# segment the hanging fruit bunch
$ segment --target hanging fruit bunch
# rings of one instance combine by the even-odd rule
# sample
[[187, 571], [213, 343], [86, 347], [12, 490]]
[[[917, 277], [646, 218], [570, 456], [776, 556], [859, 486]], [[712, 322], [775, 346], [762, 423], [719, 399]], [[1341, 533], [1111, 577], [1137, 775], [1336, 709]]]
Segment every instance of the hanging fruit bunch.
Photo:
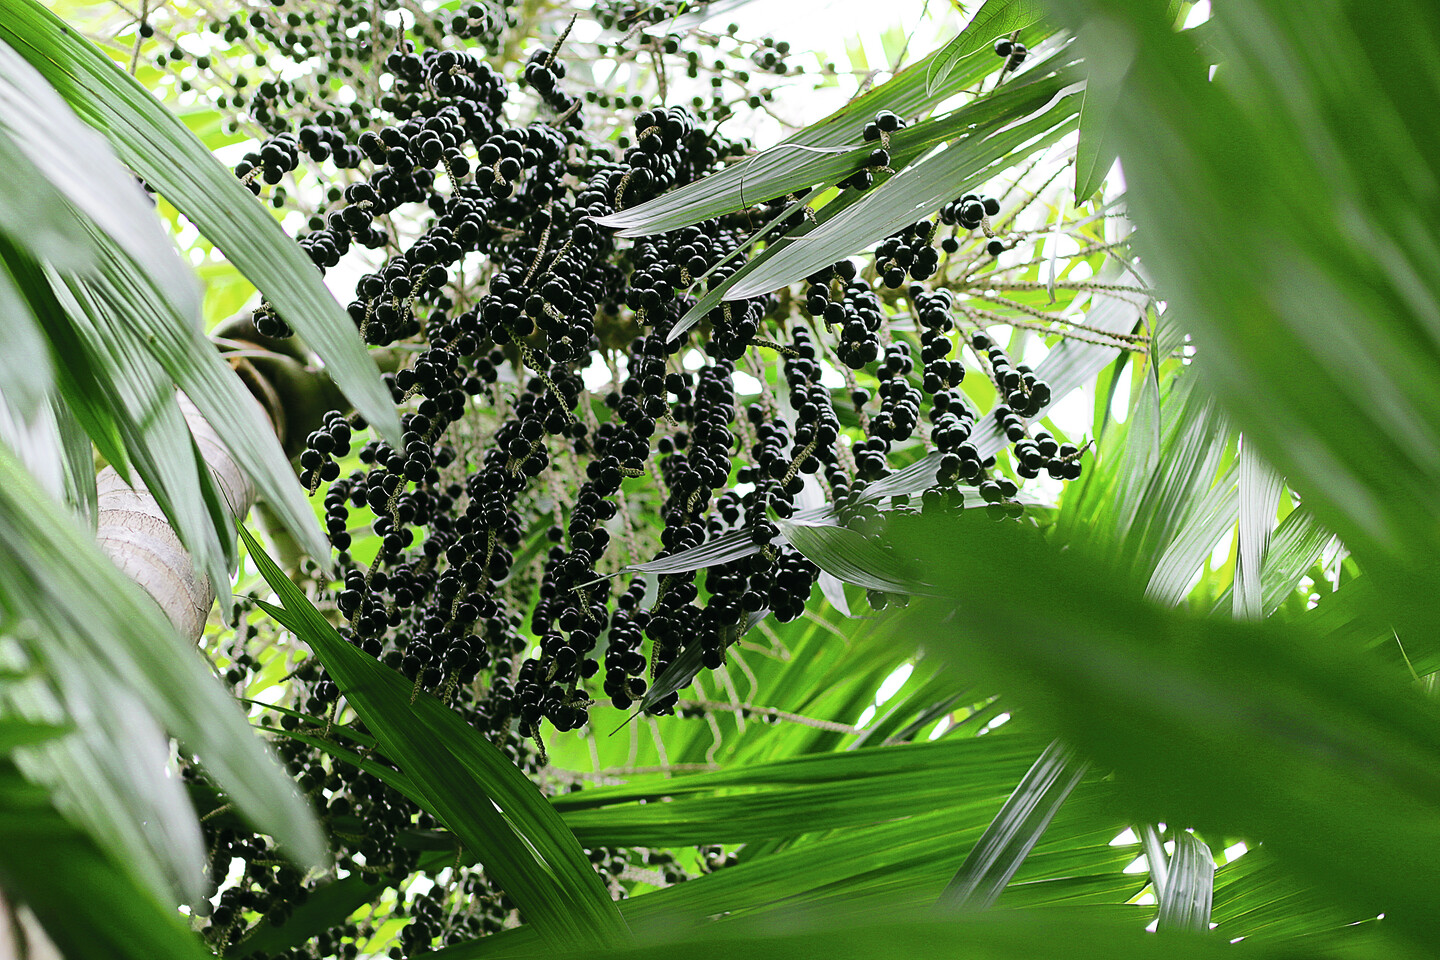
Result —
[[[712, 73], [714, 95], [653, 108], [582, 85], [567, 66], [566, 36], [527, 52], [510, 78], [484, 56], [516, 45], [524, 10], [476, 4], [445, 14], [344, 2], [333, 8], [287, 2], [210, 24], [230, 43], [259, 37], [295, 67], [253, 83], [242, 70], [227, 80], [241, 125], [265, 134], [234, 170], [258, 197], [301, 216], [297, 240], [319, 270], [354, 283], [347, 310], [365, 342], [408, 358], [387, 380], [405, 431], [400, 447], [373, 438], [357, 415], [329, 411], [299, 457], [302, 481], [321, 501], [340, 576], [321, 596], [345, 639], [444, 701], [532, 774], [544, 763], [544, 736], [585, 727], [596, 703], [666, 715], [696, 671], [715, 668], [760, 619], [794, 620], [803, 613], [822, 571], [788, 542], [782, 525], [821, 510], [863, 515], [865, 489], [918, 462], [924, 471], [883, 504], [887, 509], [959, 509], [969, 486], [997, 519], [1020, 517], [1017, 487], [973, 441], [981, 416], [961, 386], [967, 372], [958, 349], [967, 342], [1009, 406], [1003, 419], [1026, 475], [1078, 476], [1078, 454], [1027, 425], [1049, 400], [1047, 385], [978, 330], [966, 341], [940, 267], [962, 244], [949, 226], [990, 231], [1000, 201], [972, 194], [883, 240], [868, 263], [847, 257], [812, 275], [801, 298], [786, 291], [726, 303], [675, 336], [697, 279], [723, 280], [742, 266], [747, 238], [768, 225], [790, 230], [804, 221], [784, 198], [630, 243], [594, 221], [712, 174], [750, 149], [704, 123], [763, 102], [750, 73], [793, 74], [786, 44], [662, 31], [654, 15], [604, 6], [601, 21], [647, 20], [600, 52], [619, 57], [650, 51], [679, 59], [691, 77]], [[397, 883], [417, 867], [419, 855], [395, 837], [428, 817], [371, 775], [328, 761], [296, 738], [280, 748], [330, 823], [342, 864], [377, 882]], [[264, 842], [220, 818], [211, 837], [217, 883], [237, 857], [247, 879], [227, 890], [209, 925], [217, 946], [241, 940], [246, 910], [283, 925], [303, 884], [268, 859]], [[478, 907], [463, 923], [442, 924], [422, 897], [405, 935], [410, 948], [496, 930], [514, 907], [478, 873], [465, 881]], [[282, 729], [299, 736], [329, 730], [341, 691], [313, 659], [294, 671]], [[842, 188], [867, 189], [888, 171], [890, 136], [907, 122], [887, 111], [855, 130], [856, 144], [878, 144]], [[280, 342], [293, 335], [285, 319], [263, 303], [251, 318], [258, 336]], [[258, 663], [240, 650], [226, 678], [243, 685]], [[730, 60], [700, 61], [695, 44], [732, 47]], [[597, 850], [595, 863], [616, 876], [627, 855]], [[630, 114], [619, 131], [607, 127], [617, 107]], [[874, 608], [894, 599], [871, 591]]]

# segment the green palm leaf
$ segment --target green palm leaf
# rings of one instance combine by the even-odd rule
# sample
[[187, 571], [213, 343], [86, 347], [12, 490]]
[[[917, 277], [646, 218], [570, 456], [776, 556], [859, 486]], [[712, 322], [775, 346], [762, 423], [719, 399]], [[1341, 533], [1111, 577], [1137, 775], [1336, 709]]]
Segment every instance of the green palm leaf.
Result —
[[[276, 838], [295, 861], [309, 866], [325, 859], [324, 843], [308, 810], [197, 653], [177, 637], [156, 606], [107, 559], [71, 516], [43, 495], [7, 451], [0, 447], [0, 538], [7, 560], [0, 567], [0, 599], [17, 622], [29, 625], [14, 635], [40, 677], [57, 688], [59, 705], [83, 727], [95, 770], [114, 763], [114, 781], [156, 775], [156, 756], [144, 754], [160, 740], [146, 709], [196, 757], [249, 821]], [[89, 808], [95, 822], [115, 816], [114, 801], [137, 811], [133, 824], [161, 815], [163, 822], [149, 827], [154, 852], [126, 839], [125, 819], [108, 835], [115, 844], [106, 853], [117, 861], [134, 863], [138, 877], [170, 876], [192, 891], [200, 876], [199, 849], [163, 839], [195, 834], [194, 816], [153, 791], [111, 793], [111, 809]], [[79, 799], [105, 783], [73, 782]], [[157, 855], [170, 866], [146, 867]], [[83, 763], [83, 753], [70, 759]]]
[[351, 321], [325, 287], [319, 273], [273, 219], [185, 126], [117, 65], [34, 0], [0, 1], [0, 37], [43, 74], [80, 116], [108, 138], [122, 160], [186, 215], [274, 305], [279, 313], [325, 361], [328, 372], [367, 421], [394, 444], [401, 435], [393, 405]]
[[533, 922], [549, 943], [570, 945], [623, 942], [628, 933], [605, 888], [574, 837], [528, 779], [500, 751], [452, 711], [426, 694], [413, 692], [401, 676], [344, 642], [304, 595], [284, 575], [243, 526], [239, 529], [249, 552], [286, 607], [263, 606], [310, 645], [383, 748], [425, 799], [424, 807], [434, 811], [467, 847], [483, 858], [486, 868]]
[[[1435, 880], [1426, 850], [1440, 843], [1440, 834], [1424, 828], [1433, 799], [1431, 755], [1440, 756], [1433, 705], [1401, 687], [1375, 659], [1315, 644], [1304, 633], [1173, 613], [1150, 604], [1091, 549], [1057, 554], [1028, 532], [962, 516], [943, 520], [896, 517], [890, 522], [895, 548], [961, 603], [921, 605], [911, 625], [981, 675], [1004, 679], [1008, 694], [1093, 760], [1116, 768], [1134, 807], [1154, 819], [1262, 838], [1301, 876], [1357, 910], [1384, 911], [1397, 928], [1424, 937], [1433, 915], [1417, 894]], [[1335, 846], [1369, 851], [1365, 857], [1334, 858]], [[1047, 584], [1042, 594], [1025, 588], [1038, 577]]]

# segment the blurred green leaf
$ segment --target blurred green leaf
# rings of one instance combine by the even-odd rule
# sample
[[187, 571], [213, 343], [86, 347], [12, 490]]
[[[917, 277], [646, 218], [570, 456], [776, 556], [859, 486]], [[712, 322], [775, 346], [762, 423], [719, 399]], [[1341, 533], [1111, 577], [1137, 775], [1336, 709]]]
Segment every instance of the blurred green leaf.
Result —
[[1198, 943], [1178, 945], [1164, 942], [1131, 927], [1096, 920], [1084, 921], [1067, 912], [1009, 912], [968, 917], [963, 920], [940, 919], [903, 911], [898, 915], [856, 918], [838, 910], [789, 915], [783, 922], [729, 923], [692, 932], [671, 931], [657, 935], [655, 944], [589, 956], [630, 960], [661, 960], [678, 954], [705, 960], [790, 960], [797, 957], [829, 957], [838, 960], [911, 960], [915, 957], [1008, 958], [1031, 960], [1036, 957], [1130, 960], [1199, 960], [1224, 956], [1219, 946]]
[[[1436, 926], [1426, 893], [1440, 878], [1440, 819], [1435, 816], [1440, 747], [1435, 706], [1401, 684], [1373, 658], [1314, 642], [1304, 631], [1187, 615], [1153, 605], [1092, 548], [1058, 552], [1027, 528], [998, 525], [963, 514], [949, 518], [891, 517], [889, 533], [895, 551], [953, 597], [952, 603], [912, 601], [909, 627], [977, 673], [1003, 682], [1008, 696], [1095, 762], [1114, 768], [1137, 821], [1188, 823], [1199, 829], [1263, 838], [1296, 875], [1325, 889], [1341, 905], [1387, 916], [1387, 922], [1415, 937], [1426, 937]], [[1335, 849], [1367, 851], [1364, 857], [1335, 857]]]
[[54, 341], [76, 345], [90, 381], [108, 402], [108, 413], [116, 422], [129, 460], [198, 568], [217, 583], [228, 583], [228, 565], [234, 553], [234, 540], [221, 535], [231, 521], [216, 489], [214, 475], [205, 467], [176, 398], [174, 383], [153, 356], [148, 344], [114, 321], [114, 308], [106, 295], [111, 292], [102, 282], [61, 275], [47, 268], [48, 280], [65, 315], [62, 328], [47, 331]]
[[98, 519], [98, 497], [95, 468], [94, 448], [75, 413], [57, 396], [51, 398], [50, 406], [54, 417], [61, 444], [63, 478], [65, 486], [65, 500], [93, 532]]
[[[1170, 305], [1195, 336], [1196, 360], [1238, 426], [1375, 578], [1392, 618], [1417, 625], [1434, 622], [1440, 577], [1440, 504], [1432, 494], [1440, 480], [1440, 372], [1435, 345], [1440, 299], [1440, 195], [1428, 186], [1439, 144], [1430, 92], [1440, 86], [1440, 28], [1432, 3], [1410, 0], [1390, 4], [1383, 19], [1348, 4], [1317, 17], [1292, 6], [1255, 0], [1217, 5], [1209, 24], [1222, 66], [1210, 79], [1209, 62], [1153, 5], [1131, 0], [1056, 0], [1055, 9], [1076, 32], [1092, 73], [1101, 72], [1122, 89], [1113, 117], [1133, 212], [1148, 227], [1138, 241]], [[1384, 51], [1384, 37], [1402, 35], [1419, 54], [1401, 65]], [[1432, 632], [1420, 627], [1414, 655], [1429, 658], [1437, 648]]]
[[1117, 158], [1118, 144], [1110, 128], [1111, 116], [1121, 92], [1111, 75], [1103, 71], [1096, 71], [1088, 78], [1079, 113], [1075, 171], [1074, 202], [1078, 205], [1090, 199], [1099, 189]]
[[43, 77], [10, 46], [0, 40], [0, 154], [8, 174], [0, 188], [0, 227], [34, 256], [64, 269], [78, 269], [93, 263], [97, 242], [80, 228], [80, 217], [86, 218], [156, 280], [159, 294], [172, 300], [182, 314], [198, 314], [198, 290], [192, 275], [177, 253], [133, 176], [122, 167], [102, 137], [82, 123]]
[[54, 365], [55, 384], [59, 398], [90, 438], [99, 454], [128, 482], [131, 477], [129, 460], [109, 389], [101, 382], [92, 366], [83, 342], [72, 327], [62, 306], [39, 264], [4, 235], [0, 235], [0, 258], [47, 339]]
[[555, 798], [552, 802], [586, 846], [638, 846], [661, 847], [711, 843], [738, 843], [884, 822], [939, 810], [992, 804], [1020, 772], [1037, 747], [1030, 737], [999, 736], [821, 754], [614, 787], [592, 789]]
[[14, 616], [30, 621], [43, 642], [23, 641], [26, 651], [55, 682], [64, 683], [70, 672], [65, 666], [104, 677], [105, 684], [125, 689], [190, 750], [241, 811], [259, 829], [275, 837], [295, 862], [308, 866], [325, 860], [324, 843], [309, 811], [278, 764], [274, 762], [193, 646], [179, 639], [156, 606], [105, 557], [90, 538], [63, 509], [42, 495], [8, 452], [0, 446], [0, 541], [8, 561], [0, 565], [0, 599]]
[[[8, 895], [31, 908], [47, 934], [65, 957], [80, 960], [202, 960], [212, 956], [169, 903], [162, 902], [130, 875], [124, 863], [109, 857], [56, 809], [46, 791], [26, 781], [7, 758], [0, 757], [0, 879]], [[0, 720], [0, 728], [15, 727], [17, 720]]]
[[260, 495], [310, 555], [323, 564], [329, 562], [330, 546], [262, 408], [202, 333], [197, 321], [167, 310], [167, 301], [157, 297], [150, 277], [133, 269], [111, 250], [100, 249], [101, 278], [87, 284], [113, 309], [103, 316], [115, 338], [130, 338], [145, 349], [189, 398], [254, 483]]
[[44, 336], [38, 327], [38, 323], [10, 272], [4, 258], [0, 255], [0, 316], [6, 317], [6, 322], [0, 325], [0, 380], [5, 386], [5, 402], [13, 406], [18, 416], [28, 419], [36, 415], [53, 385], [54, 371]]
[[1284, 872], [1265, 847], [1261, 846], [1219, 867], [1215, 872], [1211, 921], [1216, 923], [1216, 935], [1229, 940], [1239, 937], [1272, 941], [1308, 936], [1327, 934], [1331, 937], [1354, 929], [1353, 925], [1369, 920], [1373, 923], [1373, 916], [1340, 910], [1314, 890], [1295, 884], [1293, 877]]
[[7, 758], [18, 748], [46, 742], [65, 735], [73, 729], [70, 725], [28, 721], [14, 716], [0, 716], [0, 756]]

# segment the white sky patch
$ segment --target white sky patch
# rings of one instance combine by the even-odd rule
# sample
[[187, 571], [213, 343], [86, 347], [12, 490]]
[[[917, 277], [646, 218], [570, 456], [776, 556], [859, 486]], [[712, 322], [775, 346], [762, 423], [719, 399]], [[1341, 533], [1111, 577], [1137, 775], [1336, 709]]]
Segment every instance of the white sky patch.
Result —
[[1093, 426], [1093, 416], [1094, 404], [1092, 388], [1085, 386], [1072, 391], [1053, 403], [1044, 415], [1069, 437], [1076, 438], [1089, 433]]
[[581, 372], [582, 380], [586, 390], [593, 393], [610, 383], [610, 371], [600, 354], [593, 355], [590, 364]]
[[1202, 578], [1204, 572], [1202, 568], [1197, 568], [1193, 574], [1182, 592], [1182, 596], [1188, 596], [1198, 585]]
[[1126, 828], [1108, 843], [1111, 846], [1117, 846], [1135, 844], [1139, 841], [1132, 828]]
[[913, 673], [913, 664], [906, 663], [902, 665], [889, 675], [881, 685], [875, 697], [876, 705], [882, 705], [896, 694]]
[[1011, 715], [1007, 712], [998, 715], [985, 725], [977, 735], [985, 734], [990, 732], [1005, 724], [1011, 719]]
[[756, 395], [762, 391], [762, 384], [757, 378], [741, 370], [736, 370], [732, 375], [735, 390], [738, 395]]
[[996, 324], [985, 329], [987, 334], [995, 343], [1002, 345], [1008, 345], [1013, 333], [1013, 327], [1007, 324]]
[[1224, 862], [1228, 863], [1234, 861], [1248, 852], [1248, 846], [1243, 842], [1238, 842], [1226, 848], [1223, 852]]
[[1022, 356], [1020, 362], [1027, 364], [1033, 368], [1038, 366], [1050, 352], [1050, 349], [1039, 336], [1034, 336], [1026, 339]]
[[1030, 479], [1024, 481], [1024, 489], [1027, 495], [1038, 502], [1053, 504], [1058, 503], [1063, 492], [1064, 482], [1051, 478], [1048, 474], [1042, 472], [1038, 477]]
[[682, 363], [686, 370], [697, 371], [704, 366], [706, 361], [704, 356], [698, 349], [692, 348], [686, 352], [682, 358]]
[[876, 715], [879, 707], [883, 705], [898, 692], [913, 672], [913, 664], [906, 663], [894, 670], [882, 683], [876, 693], [874, 702], [863, 711], [855, 725], [864, 728]]
[[253, 700], [269, 704], [278, 704], [282, 699], [286, 691], [281, 684], [276, 684], [256, 693], [252, 697]]
[[1113, 395], [1110, 407], [1110, 414], [1117, 423], [1124, 423], [1128, 417], [1130, 407], [1133, 377], [1123, 372]]
[[1233, 530], [1228, 530], [1219, 540], [1211, 554], [1210, 565], [1211, 569], [1219, 569], [1227, 563], [1231, 553], [1234, 536]]
[[[1045, 258], [1055, 257], [1057, 270], [1062, 269], [1067, 260], [1079, 252], [1081, 246], [1076, 239], [1065, 233], [1053, 233], [1046, 236], [1043, 244], [1043, 248], [1038, 255]], [[1043, 276], [1048, 279], [1048, 262], [1042, 271]]]
[[926, 739], [931, 741], [935, 741], [945, 734], [954, 724], [952, 717], [946, 714], [939, 722]]

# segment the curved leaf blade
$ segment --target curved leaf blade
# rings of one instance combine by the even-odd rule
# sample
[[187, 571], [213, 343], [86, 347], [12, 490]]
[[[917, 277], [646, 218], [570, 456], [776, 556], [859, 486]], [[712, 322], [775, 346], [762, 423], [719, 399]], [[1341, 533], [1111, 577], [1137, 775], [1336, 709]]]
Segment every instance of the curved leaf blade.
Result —
[[1209, 848], [1190, 831], [1178, 831], [1174, 837], [1175, 850], [1169, 861], [1165, 881], [1160, 890], [1157, 929], [1161, 931], [1185, 931], [1193, 933], [1206, 933], [1209, 929], [1214, 886], [1215, 864]]
[[787, 520], [779, 520], [780, 530], [792, 546], [810, 561], [842, 581], [871, 590], [913, 596], [935, 596], [934, 587], [916, 575], [914, 566], [906, 562], [908, 558], [892, 554], [882, 549], [874, 539], [842, 526], [829, 524], [807, 525]]
[[963, 59], [989, 46], [996, 39], [1027, 27], [1042, 19], [1044, 12], [1043, 4], [1029, 0], [986, 0], [962, 31], [931, 58], [926, 69], [926, 94], [932, 97]]
[[1078, 758], [1073, 749], [1055, 740], [1050, 744], [1035, 761], [940, 896], [940, 906], [984, 909], [993, 905], [1048, 827], [1055, 814], [1086, 773], [1089, 765]]
[[[1072, 128], [1078, 102], [1077, 90], [1065, 90], [1058, 75], [1054, 79], [1054, 94], [1043, 99], [1029, 118], [1014, 124], [977, 133], [949, 145], [948, 149], [902, 171], [839, 214], [801, 237], [778, 240], [725, 283], [724, 297], [730, 300], [764, 295], [796, 281], [895, 232], [899, 228], [931, 214], [967, 190], [977, 188], [997, 172], [1050, 145]], [[1032, 94], [1050, 93], [1050, 85], [1036, 83]]]
[[742, 209], [752, 203], [788, 194], [816, 183], [811, 170], [798, 170], [797, 154], [850, 152], [863, 125], [881, 110], [889, 110], [905, 118], [925, 113], [950, 96], [960, 92], [996, 68], [992, 63], [977, 59], [963, 69], [951, 69], [944, 80], [927, 89], [927, 78], [938, 52], [922, 59], [823, 119], [807, 127], [785, 141], [746, 160], [645, 203], [600, 219], [600, 224], [621, 230], [623, 236], [640, 236], [669, 231]]
[[402, 676], [345, 642], [242, 525], [240, 533], [265, 578], [285, 606], [264, 605], [267, 612], [309, 644], [389, 757], [425, 799], [425, 807], [436, 812], [463, 843], [478, 854], [488, 871], [528, 916], [548, 942], [573, 946], [623, 943], [629, 932], [580, 845], [536, 787], [492, 744], [441, 703], [425, 693], [415, 694]]

